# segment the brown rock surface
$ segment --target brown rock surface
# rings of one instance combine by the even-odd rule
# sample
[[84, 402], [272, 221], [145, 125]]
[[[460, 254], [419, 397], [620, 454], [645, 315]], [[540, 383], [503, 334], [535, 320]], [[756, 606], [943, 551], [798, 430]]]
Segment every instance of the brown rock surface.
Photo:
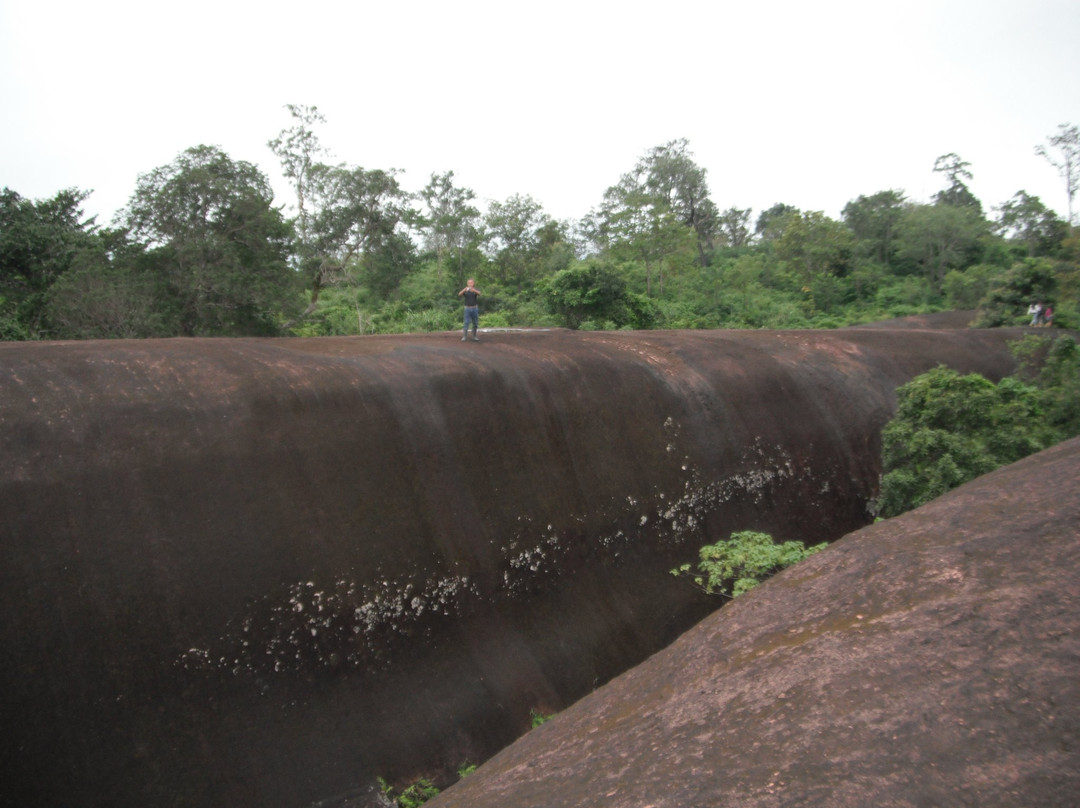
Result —
[[447, 335], [298, 340], [168, 340], [0, 344], [0, 716], [0, 805], [341, 805], [380, 775], [396, 780], [443, 773], [486, 758], [528, 730], [530, 710], [557, 711], [659, 650], [716, 606], [665, 572], [704, 545], [742, 529], [764, 529], [780, 539], [831, 540], [866, 523], [879, 472], [879, 429], [892, 412], [895, 386], [939, 363], [997, 378], [1013, 369], [1008, 331], [849, 329], [833, 332], [489, 333], [478, 346]]
[[668, 808], [706, 806], [1076, 806], [1080, 785], [1080, 438], [978, 479], [916, 511], [857, 531], [705, 619], [664, 650], [539, 727], [430, 803], [431, 808], [544, 807]]

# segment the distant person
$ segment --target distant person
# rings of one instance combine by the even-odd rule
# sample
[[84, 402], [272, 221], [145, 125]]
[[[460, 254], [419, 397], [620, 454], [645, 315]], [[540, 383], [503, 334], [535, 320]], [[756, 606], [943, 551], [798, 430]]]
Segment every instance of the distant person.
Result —
[[1052, 306], [1048, 303], [1043, 309], [1041, 313], [1042, 320], [1044, 327], [1052, 327], [1052, 323], [1054, 314]]
[[1040, 302], [1034, 302], [1029, 306], [1028, 313], [1031, 317], [1030, 326], [1039, 326], [1042, 313], [1042, 307]]
[[477, 336], [478, 320], [478, 298], [481, 293], [475, 287], [475, 280], [471, 278], [467, 280], [466, 287], [461, 290], [458, 294], [459, 297], [464, 297], [464, 321], [462, 342], [467, 340], [470, 323], [472, 324], [472, 337], [473, 341], [479, 341]]

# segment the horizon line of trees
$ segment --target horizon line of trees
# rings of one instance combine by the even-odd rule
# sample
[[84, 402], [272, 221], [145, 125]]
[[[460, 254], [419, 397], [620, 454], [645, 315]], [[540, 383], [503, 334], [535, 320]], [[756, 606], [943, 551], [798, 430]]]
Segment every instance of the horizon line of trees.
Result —
[[928, 204], [912, 201], [898, 188], [858, 196], [845, 206], [839, 220], [779, 203], [753, 217], [752, 208], [719, 210], [711, 199], [706, 170], [696, 164], [687, 139], [674, 140], [646, 151], [581, 221], [556, 221], [530, 196], [517, 194], [479, 209], [474, 191], [455, 184], [453, 171], [432, 175], [423, 190], [411, 195], [401, 187], [397, 170], [368, 169], [331, 160], [317, 134], [326, 121], [316, 107], [288, 105], [291, 123], [268, 143], [296, 197], [287, 216], [263, 171], [212, 146], [198, 145], [139, 178], [129, 202], [108, 227], [82, 215], [88, 192], [65, 188], [48, 200], [32, 201], [5, 187], [0, 194], [0, 340], [213, 336], [336, 335], [455, 329], [460, 313], [455, 293], [470, 276], [485, 290], [482, 326], [562, 326], [572, 328], [832, 327], [942, 309], [980, 309], [980, 325], [1021, 324], [1031, 301], [1054, 306], [1056, 326], [1079, 327], [1080, 232], [1073, 222], [1073, 202], [1080, 177], [1080, 129], [1065, 124], [1037, 150], [1060, 173], [1069, 203], [1069, 222], [1022, 189], [988, 213], [969, 188], [972, 167], [954, 152], [940, 156], [932, 168], [944, 184]]

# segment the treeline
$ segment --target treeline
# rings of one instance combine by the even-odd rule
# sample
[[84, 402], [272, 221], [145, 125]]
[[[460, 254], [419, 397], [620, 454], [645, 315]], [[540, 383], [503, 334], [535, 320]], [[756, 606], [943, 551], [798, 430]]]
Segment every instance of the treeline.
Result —
[[[979, 309], [982, 325], [1024, 324], [1031, 302], [1053, 306], [1056, 326], [1080, 328], [1080, 231], [1023, 190], [989, 210], [970, 192], [971, 166], [954, 153], [941, 156], [932, 168], [943, 186], [929, 203], [915, 202], [895, 188], [856, 197], [845, 206], [840, 220], [780, 203], [764, 211], [718, 207], [685, 139], [648, 150], [581, 221], [555, 221], [527, 194], [480, 206], [473, 190], [456, 185], [453, 171], [434, 175], [417, 194], [405, 191], [398, 172], [330, 162], [317, 134], [326, 121], [315, 107], [288, 106], [292, 124], [267, 143], [294, 191], [287, 216], [261, 169], [210, 146], [195, 146], [140, 178], [127, 206], [105, 227], [81, 212], [88, 192], [66, 188], [47, 200], [28, 200], [6, 187], [0, 195], [0, 338], [8, 340], [208, 336], [337, 335], [448, 330], [460, 327], [458, 291], [471, 276], [484, 293], [481, 327], [564, 327], [588, 329], [833, 327], [947, 309]], [[1080, 131], [1064, 124], [1038, 151], [1060, 170], [1071, 206], [1080, 170]]]

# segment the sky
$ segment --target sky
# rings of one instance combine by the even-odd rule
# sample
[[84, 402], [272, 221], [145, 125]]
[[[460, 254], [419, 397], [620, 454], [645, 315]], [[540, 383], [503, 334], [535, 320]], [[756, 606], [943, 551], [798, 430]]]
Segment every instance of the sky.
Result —
[[278, 201], [291, 213], [294, 199], [266, 142], [292, 123], [285, 104], [315, 105], [327, 120], [317, 132], [332, 161], [372, 169], [399, 169], [402, 188], [419, 192], [434, 173], [454, 172], [455, 185], [473, 190], [480, 205], [517, 194], [534, 198], [552, 218], [577, 220], [599, 205], [605, 191], [654, 147], [685, 137], [718, 207], [763, 210], [779, 202], [839, 218], [847, 201], [895, 188], [917, 202], [927, 201], [946, 184], [933, 170], [936, 157], [953, 152], [970, 164], [970, 187], [988, 212], [1022, 189], [1065, 217], [1065, 181], [1035, 149], [1067, 123], [1080, 125], [1080, 4], [1073, 0], [750, 1], [547, 0], [539, 4], [452, 0], [257, 1], [0, 0], [0, 184], [29, 199], [45, 199], [68, 187], [92, 192], [83, 209], [105, 225], [127, 204], [140, 175], [170, 163], [186, 148], [206, 143], [259, 167], [271, 180]]

